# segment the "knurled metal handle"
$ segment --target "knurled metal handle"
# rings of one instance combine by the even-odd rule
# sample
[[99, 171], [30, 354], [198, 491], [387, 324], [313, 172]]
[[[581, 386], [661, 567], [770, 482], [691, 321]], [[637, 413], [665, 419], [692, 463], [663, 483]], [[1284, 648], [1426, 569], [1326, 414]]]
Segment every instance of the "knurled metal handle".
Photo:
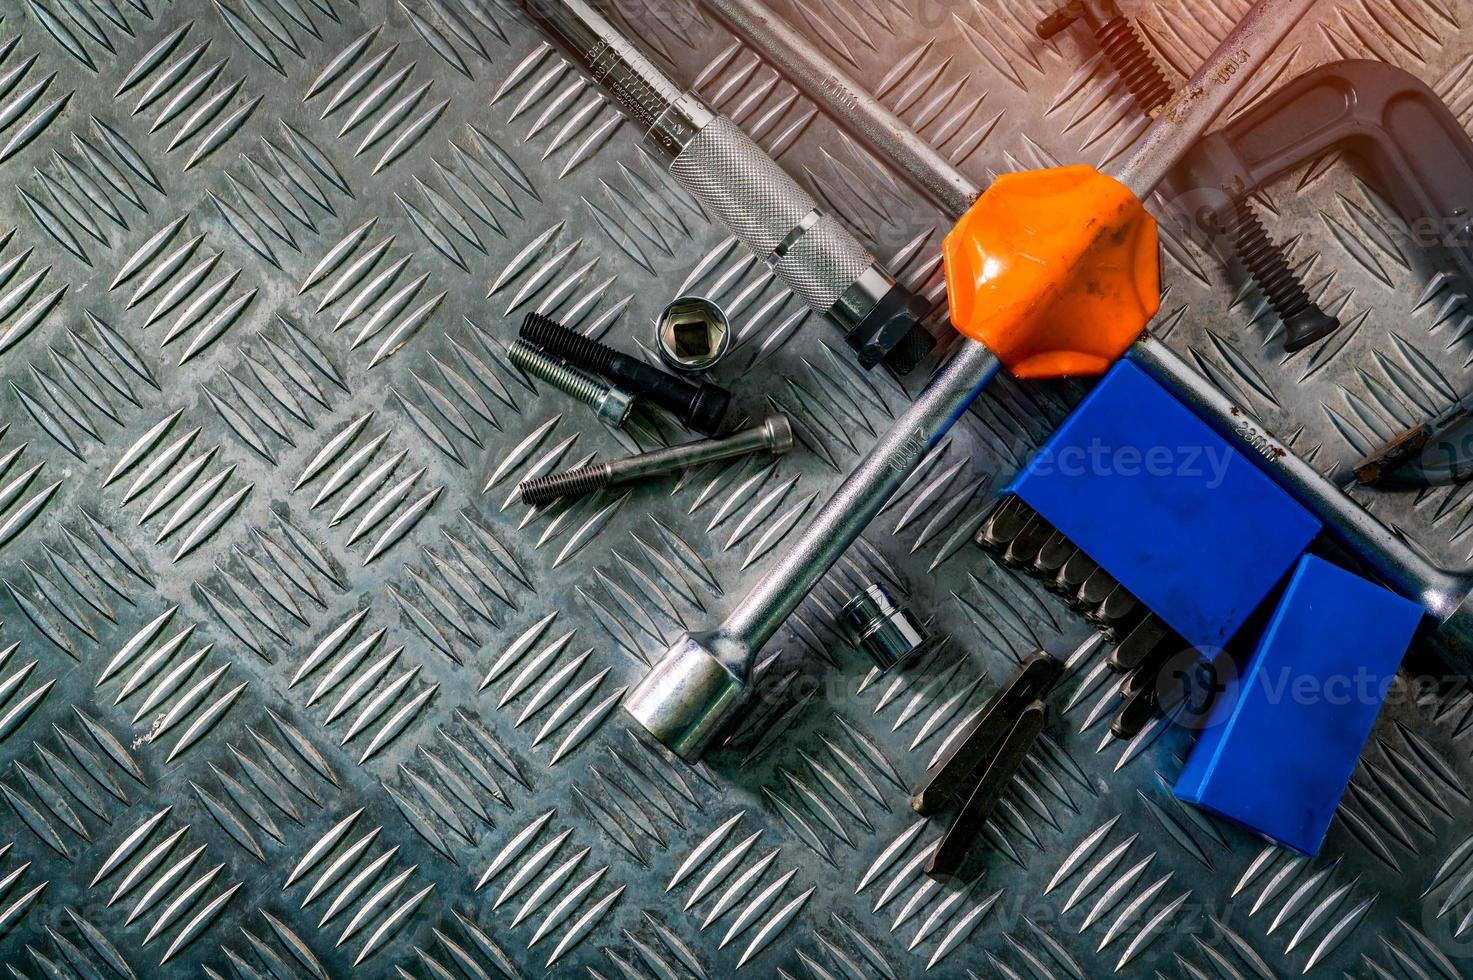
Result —
[[770, 265], [780, 280], [814, 310], [827, 313], [847, 289], [875, 264], [874, 256], [832, 215], [823, 212], [815, 200], [758, 145], [727, 117], [716, 116], [696, 134], [673, 161], [670, 171], [677, 181], [740, 241]]

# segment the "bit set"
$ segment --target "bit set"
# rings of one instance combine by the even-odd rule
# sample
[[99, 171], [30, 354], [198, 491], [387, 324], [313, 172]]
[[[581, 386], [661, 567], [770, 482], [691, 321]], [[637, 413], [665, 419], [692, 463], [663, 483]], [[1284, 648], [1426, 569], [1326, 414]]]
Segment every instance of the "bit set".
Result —
[[1199, 649], [1208, 660], [1224, 647], [1321, 530], [1319, 522], [1127, 359], [1104, 379], [1037, 454], [996, 505], [973, 539], [1001, 563], [1034, 575], [1115, 642], [1109, 666], [1127, 676], [1121, 686], [1122, 703], [1110, 725], [1117, 737], [1133, 738], [1160, 708], [1163, 695], [1175, 709], [1177, 688], [1163, 683], [1162, 670], [1184, 653]]
[[1114, 643], [1107, 662], [1112, 670], [1126, 676], [1120, 688], [1121, 704], [1110, 721], [1110, 730], [1117, 738], [1132, 739], [1161, 709], [1159, 676], [1164, 665], [1190, 646], [1075, 544], [1017, 496], [1001, 497], [973, 540], [1005, 566], [1034, 576]]
[[[1381, 684], [1394, 675], [1422, 617], [1421, 607], [1309, 553], [1323, 527], [1316, 518], [1128, 358], [1112, 369], [1026, 466], [974, 538], [1001, 562], [1036, 575], [1118, 641], [1109, 665], [1129, 673], [1119, 687], [1124, 702], [1112, 722], [1112, 733], [1132, 737], [1158, 709], [1202, 733], [1177, 784], [1178, 797], [1228, 816], [1304, 853], [1316, 852], [1377, 714], [1384, 693], [1351, 698], [1282, 696], [1282, 676], [1328, 688], [1359, 675]], [[1284, 743], [1297, 746], [1292, 753], [1272, 751]], [[1254, 623], [1268, 623], [1255, 637]]]

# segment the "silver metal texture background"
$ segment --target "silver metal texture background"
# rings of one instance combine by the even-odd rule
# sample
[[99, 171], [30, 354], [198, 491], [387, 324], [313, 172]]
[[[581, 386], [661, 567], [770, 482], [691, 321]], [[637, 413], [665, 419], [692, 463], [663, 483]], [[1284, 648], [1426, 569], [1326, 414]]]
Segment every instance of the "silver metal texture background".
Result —
[[[1304, 860], [1174, 802], [1170, 790], [1191, 734], [1155, 726], [1127, 745], [1105, 732], [1114, 697], [1104, 642], [1035, 584], [997, 569], [968, 542], [989, 500], [1083, 388], [1000, 383], [955, 430], [770, 648], [749, 722], [699, 769], [678, 764], [635, 735], [617, 708], [622, 692], [679, 630], [715, 619], [756, 577], [907, 398], [893, 379], [857, 372], [843, 344], [679, 193], [616, 113], [501, 0], [3, 0], [0, 33], [0, 964], [11, 977], [835, 977], [1452, 977], [1473, 975], [1470, 697], [1407, 702], [1384, 711], [1320, 857]], [[1328, 472], [1470, 386], [1468, 322], [1378, 200], [1341, 160], [1326, 158], [1266, 193], [1270, 224], [1345, 329], [1312, 351], [1286, 358], [1260, 298], [1193, 244], [1168, 241], [1162, 334]], [[790, 0], [777, 6], [972, 176], [1117, 154], [1138, 127], [1081, 33], [1035, 41], [1036, 0]], [[649, 347], [651, 316], [682, 287], [707, 291], [731, 310], [740, 344], [716, 372], [750, 417], [781, 408], [798, 422], [801, 450], [779, 461], [747, 460], [533, 514], [512, 496], [518, 479], [589, 458], [687, 438], [668, 418], [645, 414], [622, 435], [511, 369], [502, 352], [526, 310], [545, 310], [630, 350]], [[659, 0], [619, 0], [628, 29], [758, 139], [883, 255], [939, 295], [937, 216], [701, 12]], [[940, 829], [909, 814], [905, 790], [1020, 657], [1039, 645], [1071, 662], [1050, 728], [990, 826], [988, 873], [972, 887], [940, 888], [918, 871]], [[1460, 0], [1323, 0], [1251, 94], [1336, 56], [1377, 57], [1412, 69], [1473, 118], [1473, 6]], [[872, 578], [904, 591], [946, 641], [902, 675], [877, 679], [831, 627], [838, 596]], [[1175, 71], [1190, 70], [1247, 7], [1246, 0], [1130, 3]], [[1369, 500], [1445, 562], [1468, 559], [1473, 487]]]

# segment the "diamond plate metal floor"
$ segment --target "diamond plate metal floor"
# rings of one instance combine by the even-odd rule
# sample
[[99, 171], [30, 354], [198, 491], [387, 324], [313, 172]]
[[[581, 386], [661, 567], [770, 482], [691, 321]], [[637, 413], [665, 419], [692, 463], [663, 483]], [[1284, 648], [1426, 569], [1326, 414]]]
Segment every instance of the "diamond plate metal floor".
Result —
[[[1174, 802], [1170, 792], [1189, 734], [1155, 726], [1124, 744], [1105, 731], [1114, 696], [1104, 641], [1033, 583], [998, 570], [969, 543], [987, 503], [1082, 389], [1001, 384], [958, 426], [770, 648], [751, 716], [726, 747], [692, 770], [645, 743], [616, 708], [625, 689], [674, 635], [725, 610], [908, 398], [892, 378], [858, 373], [843, 345], [676, 189], [614, 110], [503, 0], [10, 0], [0, 6], [0, 878], [0, 960], [13, 977], [594, 977], [1251, 976], [1459, 977], [1473, 975], [1471, 698], [1395, 704], [1384, 712], [1319, 859], [1304, 860]], [[1287, 358], [1262, 299], [1190, 242], [1169, 242], [1163, 335], [1327, 472], [1471, 387], [1469, 323], [1384, 205], [1339, 159], [1323, 160], [1265, 194], [1270, 224], [1344, 329], [1323, 346]], [[1119, 153], [1136, 131], [1126, 95], [1072, 32], [1046, 45], [1031, 37], [1035, 0], [793, 0], [775, 5], [972, 176]], [[525, 311], [544, 310], [631, 350], [649, 345], [651, 316], [682, 288], [717, 296], [732, 313], [739, 344], [717, 373], [751, 417], [778, 408], [796, 419], [802, 450], [782, 459], [735, 462], [534, 514], [515, 501], [514, 483], [557, 466], [684, 438], [669, 418], [649, 413], [618, 434], [513, 369], [503, 351]], [[761, 62], [690, 4], [618, 0], [632, 33], [752, 134], [907, 276], [938, 291], [938, 217]], [[910, 815], [904, 792], [1019, 657], [1040, 646], [1070, 658], [1062, 709], [988, 828], [989, 873], [972, 887], [944, 889], [919, 873], [939, 829]], [[1323, 0], [1251, 94], [1334, 57], [1374, 57], [1410, 68], [1473, 119], [1473, 6], [1460, 0]], [[948, 641], [900, 677], [874, 678], [832, 627], [837, 600], [856, 583], [879, 579], [909, 594]], [[1127, 3], [1178, 73], [1195, 65], [1248, 6], [1246, 0]], [[1442, 561], [1468, 560], [1473, 490], [1367, 498]]]

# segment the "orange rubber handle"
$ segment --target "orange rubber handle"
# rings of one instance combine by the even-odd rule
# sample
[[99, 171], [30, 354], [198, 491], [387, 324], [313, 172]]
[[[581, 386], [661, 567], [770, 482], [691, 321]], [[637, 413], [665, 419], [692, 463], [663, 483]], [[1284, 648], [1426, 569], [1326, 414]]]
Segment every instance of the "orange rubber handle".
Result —
[[1158, 231], [1155, 220], [1126, 186], [1087, 165], [1000, 176], [960, 219], [944, 241], [944, 260], [952, 323], [958, 331], [988, 346], [1012, 374], [1020, 379], [1102, 375], [1140, 335], [1161, 305]]

